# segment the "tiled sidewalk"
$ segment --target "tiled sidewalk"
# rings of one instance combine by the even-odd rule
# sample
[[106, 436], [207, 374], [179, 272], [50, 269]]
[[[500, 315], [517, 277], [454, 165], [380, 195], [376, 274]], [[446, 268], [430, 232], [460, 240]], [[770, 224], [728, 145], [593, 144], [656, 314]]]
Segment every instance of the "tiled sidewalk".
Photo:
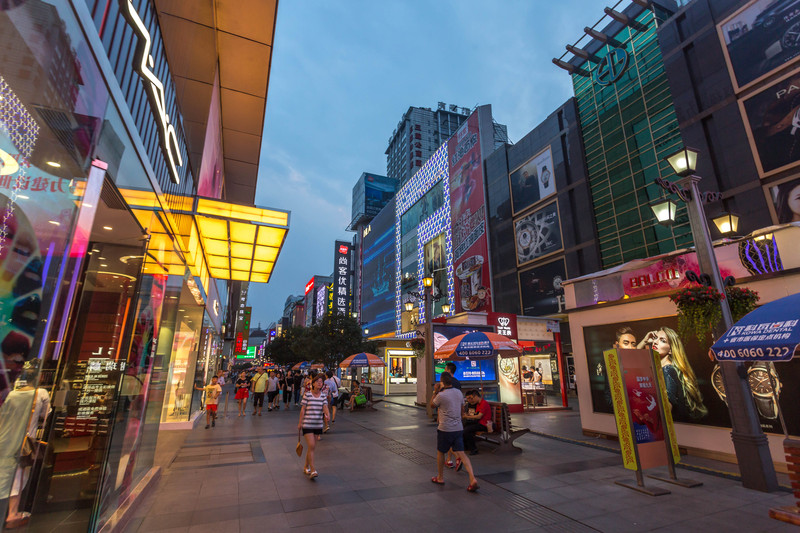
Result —
[[614, 479], [633, 480], [633, 474], [621, 468], [619, 454], [528, 434], [515, 441], [524, 451], [512, 456], [493, 455], [488, 447], [472, 458], [481, 487], [477, 495], [466, 492], [467, 474], [446, 470], [444, 487], [429, 482], [435, 471], [435, 428], [421, 410], [382, 401], [375, 412], [339, 413], [333, 432], [324, 436], [317, 449], [318, 479], [310, 482], [302, 473], [302, 460], [295, 455], [297, 410], [273, 412], [256, 417], [221, 419], [211, 431], [200, 426], [190, 433], [155, 490], [142, 504], [127, 531], [207, 531], [211, 532], [318, 531], [485, 531], [798, 531], [793, 527], [768, 518], [769, 507], [793, 503], [788, 493], [767, 494], [743, 489], [737, 481], [691, 472], [684, 475], [705, 482], [701, 488], [687, 489], [647, 479], [648, 484], [669, 489], [671, 494], [652, 498], [613, 484]]

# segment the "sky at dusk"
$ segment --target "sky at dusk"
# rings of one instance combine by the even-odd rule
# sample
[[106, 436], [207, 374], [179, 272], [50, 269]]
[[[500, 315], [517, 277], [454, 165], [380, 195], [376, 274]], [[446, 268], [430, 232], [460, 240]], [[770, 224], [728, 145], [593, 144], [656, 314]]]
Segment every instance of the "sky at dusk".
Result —
[[256, 198], [256, 205], [291, 210], [290, 230], [269, 284], [252, 284], [249, 293], [253, 327], [280, 320], [287, 296], [300, 294], [313, 275], [331, 275], [335, 239], [351, 241], [354, 234], [345, 230], [351, 220], [352, 188], [363, 171], [385, 175], [387, 141], [409, 106], [436, 108], [439, 101], [464, 107], [491, 104], [495, 121], [507, 125], [510, 141], [515, 143], [573, 94], [569, 74], [553, 65], [550, 59], [561, 56], [565, 47], [583, 35], [583, 27], [594, 25], [603, 15], [603, 7], [617, 3], [594, 0], [507, 0], [492, 2], [475, 0], [282, 0], [279, 4]]

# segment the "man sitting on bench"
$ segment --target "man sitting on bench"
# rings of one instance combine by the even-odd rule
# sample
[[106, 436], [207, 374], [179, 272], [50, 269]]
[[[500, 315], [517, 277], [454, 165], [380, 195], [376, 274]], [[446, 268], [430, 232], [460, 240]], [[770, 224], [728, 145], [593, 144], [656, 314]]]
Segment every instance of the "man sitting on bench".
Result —
[[473, 389], [466, 392], [466, 400], [470, 407], [474, 410], [474, 414], [469, 414], [465, 413], [463, 416], [463, 423], [464, 427], [463, 432], [465, 448], [471, 455], [478, 454], [478, 449], [475, 440], [475, 434], [478, 432], [487, 432], [492, 416], [492, 410], [487, 401], [482, 398], [479, 390]]

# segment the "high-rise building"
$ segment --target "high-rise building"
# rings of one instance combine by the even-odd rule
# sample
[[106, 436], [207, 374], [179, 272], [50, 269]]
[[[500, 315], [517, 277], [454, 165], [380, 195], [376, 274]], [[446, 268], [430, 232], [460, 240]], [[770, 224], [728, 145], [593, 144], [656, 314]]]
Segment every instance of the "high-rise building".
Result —
[[[387, 160], [387, 175], [398, 180], [403, 184], [411, 178], [445, 141], [455, 133], [471, 114], [471, 109], [439, 102], [436, 111], [429, 108], [410, 107], [401, 119], [391, 136], [386, 150]], [[494, 150], [508, 141], [507, 126], [494, 122]]]

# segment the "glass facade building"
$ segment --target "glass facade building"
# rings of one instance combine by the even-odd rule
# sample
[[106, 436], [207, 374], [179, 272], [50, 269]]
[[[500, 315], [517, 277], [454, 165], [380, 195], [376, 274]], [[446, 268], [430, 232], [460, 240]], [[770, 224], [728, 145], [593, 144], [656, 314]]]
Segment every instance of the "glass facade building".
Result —
[[649, 206], [650, 202], [663, 197], [663, 190], [653, 182], [658, 177], [666, 179], [675, 176], [663, 158], [683, 146], [668, 79], [665, 72], [657, 32], [659, 23], [672, 14], [654, 3], [652, 9], [645, 9], [633, 3], [624, 12], [636, 22], [627, 26], [614, 20], [601, 31], [612, 39], [608, 44], [593, 39], [583, 44], [580, 40], [575, 44], [594, 56], [593, 62], [576, 57], [569, 62], [578, 69], [572, 73], [572, 78], [583, 140], [602, 264], [606, 268], [634, 259], [652, 256], [688, 246], [692, 242], [684, 205], [680, 206], [675, 224], [671, 228], [658, 225]]
[[[118, 522], [127, 503], [157, 477], [156, 450], [160, 429], [190, 427], [202, 408], [204, 384], [220, 363], [226, 280], [267, 281], [288, 229], [288, 212], [231, 204], [216, 198], [197, 198], [203, 167], [192, 155], [194, 145], [184, 125], [178, 88], [167, 57], [157, 5], [147, 0], [76, 0], [72, 1], [20, 0], [0, 5], [0, 34], [5, 46], [0, 59], [0, 368], [0, 501], [5, 527], [26, 526], [28, 531], [99, 530]], [[19, 455], [25, 435], [42, 442], [31, 455]]]

